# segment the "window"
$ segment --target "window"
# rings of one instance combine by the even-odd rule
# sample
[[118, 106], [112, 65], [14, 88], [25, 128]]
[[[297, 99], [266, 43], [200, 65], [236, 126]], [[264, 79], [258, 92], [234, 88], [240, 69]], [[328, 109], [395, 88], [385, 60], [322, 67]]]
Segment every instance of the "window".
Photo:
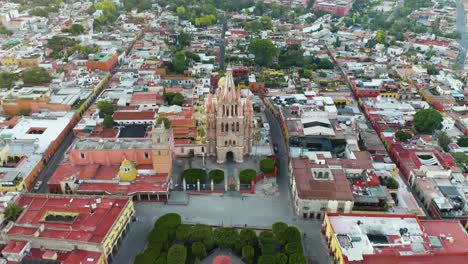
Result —
[[237, 122], [236, 125], [236, 130], [238, 133], [239, 129], [239, 122]]
[[225, 146], [229, 145], [228, 144], [228, 141], [225, 141]]
[[181, 153], [184, 153], [184, 148], [182, 146], [181, 150]]
[[225, 125], [225, 131], [228, 132], [229, 131], [228, 124], [227, 122]]
[[85, 155], [82, 151], [80, 154], [80, 158], [83, 159], [85, 159]]
[[157, 138], [157, 143], [161, 143], [160, 137]]
[[236, 141], [233, 141], [233, 145], [235, 146], [236, 145]]
[[221, 132], [224, 132], [224, 123], [221, 123]]
[[238, 114], [238, 106], [236, 104], [235, 111], [236, 117]]
[[231, 114], [234, 115], [234, 106], [232, 104], [231, 109]]
[[201, 147], [201, 152], [204, 152], [204, 147]]
[[344, 212], [345, 204], [344, 202], [339, 202], [338, 205], [337, 211], [341, 213]]
[[144, 155], [145, 159], [148, 159], [149, 157], [149, 156], [148, 152], [145, 152]]

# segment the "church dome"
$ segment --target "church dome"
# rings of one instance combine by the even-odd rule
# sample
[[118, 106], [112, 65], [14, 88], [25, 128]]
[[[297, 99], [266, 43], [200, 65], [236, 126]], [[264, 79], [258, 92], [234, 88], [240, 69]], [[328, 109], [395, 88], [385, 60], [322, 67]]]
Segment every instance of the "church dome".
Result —
[[134, 162], [127, 159], [124, 159], [122, 162], [118, 173], [120, 181], [132, 181], [136, 180], [137, 175], [137, 171], [136, 166]]

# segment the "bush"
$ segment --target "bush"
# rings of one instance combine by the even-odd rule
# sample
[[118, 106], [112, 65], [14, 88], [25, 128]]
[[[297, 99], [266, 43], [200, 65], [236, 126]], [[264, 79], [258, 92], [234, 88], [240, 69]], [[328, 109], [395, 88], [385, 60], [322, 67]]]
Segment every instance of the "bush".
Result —
[[259, 239], [262, 245], [269, 244], [274, 244], [276, 241], [274, 234], [270, 231], [262, 231], [259, 236]]
[[154, 226], [159, 228], [163, 228], [174, 229], [181, 224], [181, 218], [179, 214], [175, 213], [169, 213], [162, 216], [155, 222]]
[[275, 251], [276, 248], [274, 244], [262, 244], [261, 249], [262, 254], [265, 255], [273, 255]]
[[211, 237], [212, 232], [211, 231], [211, 227], [206, 225], [201, 224], [197, 224], [191, 228], [191, 232], [190, 235], [192, 240], [195, 241], [202, 241], [207, 238], [210, 237]]
[[160, 244], [164, 244], [168, 242], [169, 240], [168, 230], [162, 229], [154, 228], [150, 233], [148, 236], [148, 241], [150, 244], [151, 245]]
[[413, 117], [414, 126], [420, 131], [425, 132], [431, 132], [438, 129], [442, 128], [442, 123], [443, 119], [442, 115], [436, 110], [431, 108], [429, 109], [423, 109], [418, 111]]
[[289, 226], [285, 231], [285, 240], [287, 243], [294, 242], [301, 242], [301, 234], [298, 228], [297, 228], [293, 226]]
[[244, 229], [240, 231], [240, 239], [244, 246], [245, 245], [250, 245], [255, 246], [257, 243], [257, 238], [256, 233], [252, 230], [248, 229]]
[[214, 239], [210, 236], [208, 237], [207, 237], [203, 240], [203, 244], [204, 244], [207, 251], [211, 251], [215, 247], [215, 243]]
[[242, 248], [242, 258], [248, 263], [253, 263], [253, 261], [255, 254], [255, 250], [252, 246], [248, 245]]
[[204, 244], [200, 242], [194, 242], [192, 245], [192, 253], [195, 257], [200, 259], [206, 256], [206, 249]]
[[393, 178], [394, 177], [389, 177], [386, 183], [386, 187], [389, 189], [398, 189], [399, 185], [398, 181]]
[[238, 243], [239, 241], [239, 234], [237, 229], [233, 228], [219, 228], [214, 231], [214, 239], [216, 243], [217, 243], [219, 247], [230, 249], [234, 249], [234, 245]]
[[189, 240], [191, 232], [191, 226], [183, 224], [182, 224], [178, 226], [176, 230], [176, 239], [184, 242]]
[[409, 141], [412, 137], [412, 135], [401, 130], [399, 130], [395, 133], [395, 137], [400, 140], [400, 141], [405, 142]]
[[285, 253], [280, 253], [275, 256], [275, 264], [286, 264], [288, 263], [288, 259], [287, 255], [283, 254]]
[[217, 169], [209, 171], [209, 175], [210, 179], [212, 179], [215, 184], [221, 183], [224, 179], [224, 171]]
[[291, 242], [287, 244], [286, 244], [285, 248], [285, 252], [288, 256], [289, 255], [297, 253], [303, 253], [303, 251], [302, 244], [299, 242]]
[[289, 256], [289, 264], [307, 264], [307, 262], [306, 258], [303, 254], [299, 253], [296, 253]]
[[286, 223], [282, 222], [277, 222], [272, 225], [272, 230], [276, 237], [279, 243], [280, 242], [282, 245], [285, 241], [285, 232], [288, 227], [288, 226]]
[[275, 257], [271, 255], [262, 255], [258, 260], [257, 264], [271, 264], [275, 263]]
[[23, 72], [23, 80], [25, 84], [35, 84], [48, 83], [52, 81], [52, 77], [51, 77], [46, 69], [38, 66], [33, 66]]
[[205, 170], [203, 169], [193, 168], [189, 168], [191, 169], [187, 169], [182, 172], [182, 176], [186, 181], [187, 184], [196, 184], [198, 179], [201, 183], [202, 183], [206, 182], [207, 174]]
[[240, 170], [239, 178], [241, 183], [245, 184], [249, 184], [256, 179], [257, 173], [255, 170], [251, 169], [245, 169], [241, 171]]
[[468, 137], [462, 137], [458, 139], [457, 144], [461, 147], [468, 147]]
[[182, 245], [176, 244], [169, 249], [167, 257], [167, 264], [179, 264], [184, 263], [186, 262], [187, 252], [186, 247]]
[[267, 158], [260, 161], [260, 170], [264, 173], [270, 173], [274, 172], [275, 166], [275, 162], [274, 160], [270, 158]]

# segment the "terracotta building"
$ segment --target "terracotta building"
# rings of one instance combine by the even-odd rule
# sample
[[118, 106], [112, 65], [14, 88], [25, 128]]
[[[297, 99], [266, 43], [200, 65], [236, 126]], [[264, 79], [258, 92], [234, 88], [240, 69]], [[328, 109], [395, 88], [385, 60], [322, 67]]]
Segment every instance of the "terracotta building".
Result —
[[104, 71], [109, 71], [111, 70], [117, 65], [118, 61], [119, 54], [117, 53], [109, 54], [100, 53], [96, 54], [92, 57], [86, 62], [86, 66], [88, 70], [94, 70], [96, 69]]
[[232, 69], [228, 67], [226, 77], [221, 78], [218, 83], [218, 88], [216, 94], [216, 102], [213, 102], [211, 94], [209, 94], [206, 106], [207, 122], [207, 145], [208, 155], [217, 155], [217, 162], [221, 163], [225, 162], [227, 157], [231, 157], [237, 162], [243, 162], [243, 156], [251, 151], [252, 147], [253, 115], [253, 107], [249, 95], [244, 100], [241, 95], [241, 91], [235, 87]]

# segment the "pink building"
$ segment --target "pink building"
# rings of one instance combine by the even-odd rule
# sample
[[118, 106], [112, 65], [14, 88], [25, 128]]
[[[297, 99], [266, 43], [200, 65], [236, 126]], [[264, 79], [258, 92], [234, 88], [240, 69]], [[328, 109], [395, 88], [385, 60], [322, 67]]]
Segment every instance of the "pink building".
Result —
[[354, 0], [316, 0], [313, 6], [313, 9], [316, 9], [326, 11], [335, 14], [339, 16], [346, 16], [349, 12], [351, 9], [354, 2]]

